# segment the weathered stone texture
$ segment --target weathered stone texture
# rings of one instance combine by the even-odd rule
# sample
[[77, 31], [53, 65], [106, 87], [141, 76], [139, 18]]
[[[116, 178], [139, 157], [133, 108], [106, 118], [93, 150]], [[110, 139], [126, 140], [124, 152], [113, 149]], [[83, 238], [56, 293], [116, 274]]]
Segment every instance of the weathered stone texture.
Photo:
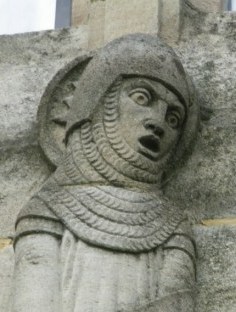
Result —
[[179, 0], [161, 0], [160, 5], [160, 10], [161, 12], [159, 17], [160, 21], [159, 20], [160, 28], [159, 33], [161, 36], [163, 38], [169, 43], [178, 41], [180, 35], [183, 22], [183, 1]]
[[222, 11], [222, 10], [224, 6], [224, 1], [226, 0], [187, 0], [191, 3], [197, 8], [202, 11], [205, 12], [218, 12]]
[[103, 45], [104, 41], [104, 37], [105, 17], [105, 1], [96, 1], [92, 3], [91, 2], [90, 6], [88, 23], [89, 27], [89, 47], [90, 49], [94, 49]]
[[[24, 205], [27, 198], [29, 199], [32, 195], [44, 181], [47, 177], [49, 173], [49, 169], [45, 163], [38, 147], [36, 146], [27, 146], [27, 140], [26, 142], [26, 146], [22, 146], [15, 141], [9, 149], [1, 152], [0, 161], [0, 177], [1, 175], [0, 188], [0, 237], [12, 237], [14, 233], [14, 225], [16, 216], [20, 208]], [[35, 144], [37, 140], [35, 137]]]
[[104, 38], [106, 42], [125, 34], [136, 32], [158, 34], [158, 24], [159, 2], [156, 0], [148, 0], [148, 6], [146, 0], [129, 0], [131, 1], [122, 0], [118, 1], [114, 0], [109, 0], [111, 1], [106, 1], [106, 15], [105, 34]]
[[[11, 281], [14, 263], [13, 261], [14, 257], [14, 254], [13, 249], [11, 245], [7, 246], [3, 248], [0, 247], [0, 308], [2, 312], [8, 312], [7, 308], [8, 309], [11, 296]], [[0, 245], [1, 243], [1, 238], [0, 240]]]
[[224, 15], [210, 14], [201, 20], [201, 25], [198, 24], [199, 29], [191, 28], [190, 22], [186, 21], [186, 27], [182, 36], [182, 40], [176, 48], [190, 74], [193, 78], [197, 87], [202, 104], [212, 109], [212, 113], [208, 122], [202, 122], [202, 128], [193, 154], [190, 159], [187, 167], [183, 168], [182, 175], [179, 172], [177, 176], [178, 182], [177, 184], [174, 178], [173, 184], [179, 187], [171, 190], [169, 185], [168, 190], [169, 194], [173, 194], [175, 200], [182, 198], [188, 207], [192, 207], [195, 211], [197, 218], [228, 217], [235, 216], [235, 197], [236, 181], [235, 174], [236, 152], [236, 118], [235, 101], [236, 97], [235, 82], [236, 58], [235, 30], [233, 30], [233, 26], [236, 21], [235, 15], [225, 13]]
[[86, 25], [88, 22], [90, 6], [91, 3], [90, 0], [73, 0], [72, 3], [72, 25]]
[[155, 34], [159, 33], [168, 42], [175, 42], [179, 39], [180, 30], [182, 26], [182, 8], [184, 1], [182, 0], [149, 0], [147, 5], [147, 0], [121, 0], [117, 1], [113, 0], [73, 0], [72, 19], [72, 26], [84, 25], [88, 25], [89, 29], [89, 48], [92, 49], [100, 47], [113, 39], [129, 33], [138, 33], [136, 32]]
[[[228, 13], [203, 15], [192, 11], [185, 20], [185, 26], [180, 43], [176, 47], [197, 87], [202, 104], [212, 109], [210, 120], [202, 122], [202, 128], [194, 152], [187, 165], [177, 176], [178, 184], [173, 180], [166, 191], [173, 195], [174, 199], [189, 207], [197, 220], [212, 218], [219, 218], [215, 224], [208, 222], [209, 227], [199, 226], [195, 227], [195, 236], [199, 254], [197, 266], [198, 270], [197, 277], [198, 281], [197, 312], [232, 312], [236, 310], [235, 291], [236, 284], [235, 241], [235, 227], [236, 203], [235, 198], [236, 180], [235, 176], [236, 150], [236, 116], [235, 103], [236, 99], [235, 82], [236, 59], [235, 30], [236, 15]], [[228, 223], [231, 219], [231, 225], [222, 225], [225, 221], [220, 219], [225, 217]], [[172, 188], [176, 184], [178, 188]]]
[[116, 1], [110, 0], [108, 1], [91, 1], [89, 11], [88, 25], [90, 30], [89, 37], [89, 47], [92, 48], [100, 47], [113, 39], [126, 34], [137, 32], [158, 34], [158, 21], [159, 5], [159, 1], [155, 0], [149, 1], [149, 5], [147, 5], [145, 0], [128, 1], [124, 0]]
[[0, 186], [0, 236], [12, 236], [14, 232], [14, 220], [20, 208], [30, 196], [37, 185], [41, 185], [48, 174], [48, 170], [37, 146], [37, 132], [36, 117], [38, 104], [41, 97], [48, 82], [57, 71], [69, 61], [75, 57], [83, 53], [81, 48], [86, 48], [87, 44], [87, 35], [86, 28], [82, 28], [77, 30], [63, 30], [56, 32], [52, 31], [46, 32], [21, 35], [16, 35], [14, 39], [10, 36], [1, 36], [0, 41], [1, 48], [0, 55], [1, 63], [0, 68], [1, 100], [0, 107], [1, 113], [0, 136], [0, 169], [1, 175]]
[[1, 121], [0, 128], [0, 247], [0, 311], [7, 312], [7, 304], [9, 299], [11, 286], [11, 278], [14, 260], [13, 249], [8, 238], [13, 236], [15, 219], [20, 209], [35, 191], [40, 187], [51, 171], [47, 164], [37, 144], [37, 135], [36, 114], [39, 101], [48, 82], [57, 71], [69, 61], [83, 52], [83, 49], [87, 47], [87, 27], [74, 30], [51, 31], [12, 36], [0, 36], [0, 43], [0, 85], [0, 91], [1, 95], [0, 108]]
[[1, 36], [1, 44], [0, 57], [1, 63], [0, 67], [1, 97], [1, 116], [0, 133], [1, 149], [6, 149], [14, 146], [16, 141], [18, 148], [20, 144], [26, 145], [36, 143], [36, 131], [35, 124], [38, 102], [48, 82], [56, 72], [68, 61], [81, 54], [82, 49], [87, 49], [87, 28], [84, 27], [77, 30], [62, 30], [58, 32], [51, 31], [21, 35], [15, 35], [14, 40], [9, 36]]
[[236, 261], [235, 263], [236, 251], [235, 244], [236, 230], [236, 226], [212, 227], [208, 228], [203, 226], [195, 226], [195, 234], [198, 252], [198, 264], [197, 262], [198, 272], [197, 276], [198, 280], [197, 312], [234, 312], [236, 309], [236, 298], [235, 294], [236, 290]]

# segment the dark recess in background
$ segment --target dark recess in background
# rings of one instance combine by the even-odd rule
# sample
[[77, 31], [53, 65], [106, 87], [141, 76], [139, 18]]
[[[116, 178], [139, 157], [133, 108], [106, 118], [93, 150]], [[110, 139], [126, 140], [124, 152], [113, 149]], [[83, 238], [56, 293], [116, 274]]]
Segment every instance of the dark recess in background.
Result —
[[70, 27], [71, 25], [71, 18], [72, 4], [72, 0], [57, 0], [56, 5], [56, 9], [55, 24], [55, 28], [59, 28]]

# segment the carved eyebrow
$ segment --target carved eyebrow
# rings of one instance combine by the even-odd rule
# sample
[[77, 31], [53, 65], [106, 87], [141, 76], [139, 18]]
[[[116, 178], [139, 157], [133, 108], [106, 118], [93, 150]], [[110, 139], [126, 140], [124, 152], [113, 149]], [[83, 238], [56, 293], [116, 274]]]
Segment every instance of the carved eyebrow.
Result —
[[168, 105], [170, 109], [174, 109], [178, 111], [180, 113], [182, 118], [184, 119], [186, 116], [186, 110], [184, 106], [181, 102], [177, 101], [173, 102], [167, 102]]
[[[154, 98], [159, 98], [165, 101], [169, 104], [168, 99], [168, 93], [169, 93], [173, 94], [176, 98], [177, 100], [177, 96], [171, 91], [159, 82], [157, 81], [153, 81], [156, 83], [158, 83], [158, 87], [154, 86], [151, 81], [146, 80], [142, 80], [140, 79], [136, 84], [136, 88], [137, 86], [145, 88], [151, 93], [153, 99]], [[135, 87], [135, 82], [133, 86]]]
[[[155, 99], [161, 98], [161, 99], [165, 100], [165, 96], [166, 92], [158, 92], [157, 88], [154, 87], [151, 83], [151, 82], [144, 80], [139, 79], [139, 80], [131, 82], [127, 89], [128, 93], [131, 94], [132, 92], [132, 90], [144, 89], [149, 93], [152, 100]], [[164, 91], [165, 87], [160, 85], [163, 89]]]
[[[186, 115], [186, 109], [184, 104], [178, 99], [178, 95], [177, 95], [172, 91], [170, 90], [160, 82], [155, 80], [152, 80], [156, 83], [158, 83], [158, 87], [155, 87], [150, 80], [144, 78], [140, 78], [131, 82], [128, 88], [131, 92], [131, 89], [146, 88], [150, 93], [153, 99], [158, 97], [165, 101], [171, 108], [174, 108], [178, 110], [181, 115], [182, 115], [184, 119]], [[173, 101], [169, 99], [168, 98], [168, 93], [170, 98], [174, 96], [175, 99]], [[170, 96], [171, 93], [172, 96]]]
[[138, 80], [136, 81], [132, 81], [128, 87], [127, 89], [131, 92], [133, 88], [134, 89], [138, 89], [142, 88], [143, 89], [147, 89], [147, 91], [151, 92], [155, 92], [155, 90], [149, 83], [144, 80]]

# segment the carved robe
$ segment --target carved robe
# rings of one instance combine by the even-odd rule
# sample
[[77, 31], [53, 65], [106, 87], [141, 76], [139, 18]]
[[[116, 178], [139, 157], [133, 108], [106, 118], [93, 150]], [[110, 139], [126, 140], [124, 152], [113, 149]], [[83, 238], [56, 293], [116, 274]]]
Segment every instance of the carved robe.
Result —
[[[173, 279], [173, 275], [167, 276], [171, 270], [177, 270], [176, 281], [171, 280], [171, 284], [178, 283], [178, 291], [191, 292], [191, 286], [187, 289], [182, 280], [182, 271], [188, 267], [188, 276], [190, 285], [193, 278], [193, 266], [195, 255], [194, 244], [188, 226], [183, 215], [169, 206], [168, 213], [162, 213], [167, 209], [168, 201], [158, 199], [156, 195], [106, 186], [100, 187], [57, 187], [53, 186], [50, 190], [47, 185], [46, 190], [42, 189], [29, 203], [18, 217], [16, 240], [23, 235], [35, 233], [42, 233], [58, 237], [61, 241], [61, 265], [60, 269], [61, 281], [62, 312], [93, 312], [132, 311], [139, 306], [144, 306], [157, 301], [156, 307], [159, 307], [158, 301], [162, 296], [167, 296], [166, 289], [162, 295], [161, 285], [169, 278]], [[179, 264], [177, 258], [173, 259], [172, 268], [165, 268], [165, 253], [167, 249], [177, 250], [185, 254], [186, 262]], [[176, 295], [177, 290], [173, 285], [173, 290], [169, 289], [169, 295]]]

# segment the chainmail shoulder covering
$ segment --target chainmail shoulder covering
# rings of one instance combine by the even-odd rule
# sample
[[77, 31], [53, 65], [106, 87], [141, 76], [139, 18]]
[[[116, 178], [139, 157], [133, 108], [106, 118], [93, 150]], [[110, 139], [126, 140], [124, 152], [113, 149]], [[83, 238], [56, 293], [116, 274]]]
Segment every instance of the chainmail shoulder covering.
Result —
[[55, 183], [48, 184], [39, 191], [38, 197], [61, 222], [68, 229], [78, 238], [90, 244], [116, 250], [130, 252], [139, 252], [151, 250], [167, 241], [184, 218], [184, 214], [166, 199], [160, 198], [153, 193], [130, 190], [122, 188], [110, 186], [60, 186]]
[[20, 212], [17, 218], [16, 225], [16, 232], [14, 240], [14, 245], [19, 238], [26, 235], [40, 233], [53, 235], [59, 238], [63, 235], [63, 225], [55, 214], [47, 206], [38, 196], [34, 196]]

